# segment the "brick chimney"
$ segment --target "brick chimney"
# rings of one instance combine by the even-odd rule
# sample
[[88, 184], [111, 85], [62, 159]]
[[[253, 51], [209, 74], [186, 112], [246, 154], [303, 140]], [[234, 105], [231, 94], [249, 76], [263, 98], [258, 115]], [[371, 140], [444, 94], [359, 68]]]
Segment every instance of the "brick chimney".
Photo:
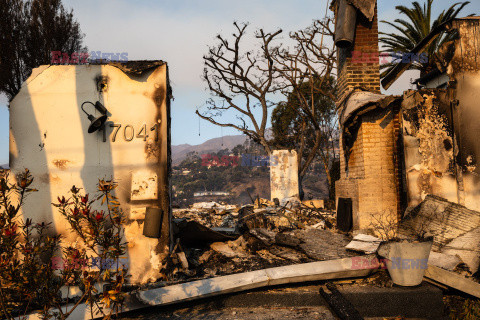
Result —
[[[389, 222], [395, 222], [399, 216], [401, 199], [400, 195], [399, 162], [401, 158], [397, 152], [403, 148], [397, 143], [400, 130], [399, 106], [395, 104], [385, 108], [379, 108], [361, 114], [357, 120], [355, 141], [349, 146], [348, 165], [345, 156], [344, 142], [345, 128], [341, 127], [340, 152], [341, 178], [336, 183], [337, 213], [337, 222], [344, 223], [345, 232], [350, 228], [357, 229], [368, 229], [374, 227], [376, 221]], [[338, 102], [345, 102], [345, 97], [352, 89], [360, 87], [373, 93], [380, 93], [378, 30], [377, 6], [375, 0], [336, 0], [333, 5], [336, 21], [336, 43], [338, 50]], [[339, 105], [341, 113], [346, 104]]]
[[[335, 15], [336, 21], [340, 20], [343, 25], [348, 25], [355, 26], [355, 30], [353, 40], [353, 45], [346, 47], [338, 47], [337, 61], [338, 65], [338, 95], [339, 101], [351, 88], [360, 87], [372, 92], [380, 93], [379, 53], [378, 36], [378, 27], [377, 6], [375, 1], [374, 15], [371, 22], [360, 10], [357, 10], [356, 21], [346, 21], [344, 17], [339, 17], [338, 14], [344, 14], [344, 12], [339, 12], [337, 3], [347, 0], [336, 0], [334, 4]], [[346, 6], [352, 6], [347, 3]]]

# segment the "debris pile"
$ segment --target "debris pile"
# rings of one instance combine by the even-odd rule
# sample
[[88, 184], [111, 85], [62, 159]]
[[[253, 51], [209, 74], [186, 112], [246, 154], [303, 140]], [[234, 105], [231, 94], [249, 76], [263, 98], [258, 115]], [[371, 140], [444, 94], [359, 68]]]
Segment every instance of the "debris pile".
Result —
[[189, 209], [177, 209], [173, 210], [176, 237], [178, 241], [164, 269], [165, 278], [170, 282], [174, 282], [212, 277], [294, 264], [343, 258], [355, 256], [359, 254], [347, 251], [344, 247], [352, 240], [346, 235], [338, 233], [335, 227], [335, 211], [322, 208], [323, 201], [307, 201], [303, 203], [292, 198], [274, 201], [258, 198], [250, 205], [236, 206], [213, 202], [194, 203]]
[[[177, 240], [175, 247], [164, 263], [162, 272], [166, 281], [155, 284], [155, 286], [164, 286], [272, 268], [295, 265], [318, 261], [333, 261], [347, 258], [352, 260], [350, 268], [354, 270], [361, 267], [378, 271], [386, 268], [384, 259], [367, 260], [368, 255], [377, 254], [382, 240], [370, 234], [345, 234], [336, 229], [336, 212], [322, 208], [318, 202], [303, 203], [292, 199], [277, 201], [270, 201], [263, 199], [255, 199], [251, 205], [236, 206], [212, 202], [197, 203], [186, 209], [174, 209], [174, 233]], [[425, 273], [425, 280], [432, 283], [455, 288], [476, 296], [480, 295], [479, 286], [468, 267], [468, 262], [458, 255], [452, 255], [449, 251], [439, 250], [443, 238], [433, 231], [436, 239]], [[408, 237], [407, 233], [419, 234], [418, 225], [425, 225], [420, 218], [426, 216], [430, 217], [429, 224], [434, 230], [438, 224], [450, 220], [431, 218], [426, 204], [434, 200], [441, 201], [437, 198], [428, 198], [417, 210], [415, 219], [410, 215], [400, 223], [400, 235]], [[362, 285], [372, 285], [380, 287], [391, 287], [393, 283], [384, 270], [364, 279], [357, 279], [356, 283]], [[435, 211], [446, 212], [439, 207], [435, 206]], [[445, 207], [453, 210], [447, 201]], [[465, 211], [457, 206], [456, 211]]]
[[399, 225], [400, 233], [407, 236], [411, 236], [415, 234], [424, 233], [434, 236], [433, 248], [432, 249], [433, 264], [444, 269], [453, 271], [454, 270], [469, 277], [478, 272], [480, 263], [480, 229], [478, 226], [480, 223], [480, 212], [468, 209], [468, 208], [434, 195], [428, 195], [422, 203], [409, 212]]

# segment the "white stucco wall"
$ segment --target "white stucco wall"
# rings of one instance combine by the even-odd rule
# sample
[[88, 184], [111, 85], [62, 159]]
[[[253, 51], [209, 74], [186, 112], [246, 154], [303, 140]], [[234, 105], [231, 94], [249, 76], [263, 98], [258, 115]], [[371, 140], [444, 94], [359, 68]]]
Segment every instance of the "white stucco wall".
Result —
[[271, 199], [278, 198], [280, 201], [285, 198], [294, 197], [298, 198], [299, 196], [298, 167], [296, 151], [282, 150], [274, 150], [271, 156], [270, 178], [271, 190]]
[[[120, 201], [122, 209], [131, 220], [125, 226], [126, 239], [129, 243], [127, 256], [132, 282], [145, 282], [158, 277], [162, 253], [167, 251], [169, 233], [167, 212], [167, 225], [163, 227], [161, 239], [146, 238], [142, 235], [145, 206], [169, 207], [168, 181], [167, 172], [169, 146], [168, 131], [167, 65], [163, 63], [142, 74], [128, 75], [118, 68], [111, 65], [45, 66], [35, 69], [18, 94], [10, 104], [10, 168], [14, 174], [28, 168], [35, 178], [34, 186], [40, 191], [30, 195], [23, 208], [23, 215], [37, 221], [53, 222], [56, 231], [64, 236], [64, 241], [76, 241], [76, 235], [70, 231], [65, 220], [51, 204], [58, 196], [67, 194], [72, 184], [93, 195], [99, 178], [115, 179], [119, 184], [116, 194]], [[86, 133], [90, 122], [80, 108], [83, 101], [100, 101], [109, 111], [105, 143], [103, 132]], [[85, 104], [85, 110], [90, 113], [99, 114], [91, 104]], [[107, 84], [102, 93], [98, 88], [99, 78]], [[142, 128], [147, 131], [148, 138], [136, 137]], [[121, 125], [113, 142], [114, 128], [110, 124]]]

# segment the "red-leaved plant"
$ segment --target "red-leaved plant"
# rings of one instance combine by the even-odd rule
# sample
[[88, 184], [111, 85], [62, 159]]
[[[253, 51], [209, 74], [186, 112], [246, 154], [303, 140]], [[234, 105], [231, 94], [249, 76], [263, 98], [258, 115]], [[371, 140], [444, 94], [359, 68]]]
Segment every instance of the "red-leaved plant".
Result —
[[[3, 318], [11, 319], [24, 316], [32, 310], [40, 310], [43, 318], [66, 319], [80, 303], [89, 303], [93, 318], [94, 309], [106, 318], [117, 312], [121, 306], [124, 296], [122, 289], [127, 273], [126, 267], [119, 263], [119, 258], [126, 253], [126, 244], [123, 240], [123, 225], [124, 219], [114, 192], [117, 185], [114, 181], [100, 180], [98, 184], [99, 194], [90, 201], [88, 194], [81, 194], [80, 188], [72, 187], [69, 197], [58, 197], [58, 203], [54, 204], [69, 223], [72, 230], [81, 238], [83, 243], [77, 248], [66, 244], [62, 249], [60, 236], [56, 235], [47, 223], [33, 223], [31, 219], [23, 220], [19, 212], [28, 193], [38, 191], [31, 187], [33, 180], [30, 171], [26, 170], [15, 178], [16, 182], [11, 182], [8, 171], [0, 171], [0, 311]], [[82, 291], [82, 295], [74, 299], [61, 296], [61, 287], [78, 286]], [[96, 210], [92, 208], [99, 200], [106, 211]], [[104, 284], [103, 294], [98, 292], [98, 284]], [[69, 307], [64, 307], [65, 303], [71, 303]], [[60, 251], [61, 256], [54, 256]], [[107, 260], [115, 263], [106, 263]]]

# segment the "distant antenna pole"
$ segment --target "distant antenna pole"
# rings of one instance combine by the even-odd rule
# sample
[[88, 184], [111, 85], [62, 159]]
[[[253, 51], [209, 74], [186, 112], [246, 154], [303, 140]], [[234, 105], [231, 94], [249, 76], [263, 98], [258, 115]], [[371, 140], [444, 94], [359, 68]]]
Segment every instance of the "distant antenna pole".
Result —
[[221, 146], [223, 147], [224, 146], [223, 137], [223, 127], [221, 127], [221, 136], [222, 140], [220, 141], [222, 141]]
[[[199, 123], [198, 127], [199, 131], [198, 135], [200, 136], [201, 135], [200, 131], [201, 119], [199, 115], [198, 117]], [[198, 111], [198, 106], [197, 108], [197, 113]]]

